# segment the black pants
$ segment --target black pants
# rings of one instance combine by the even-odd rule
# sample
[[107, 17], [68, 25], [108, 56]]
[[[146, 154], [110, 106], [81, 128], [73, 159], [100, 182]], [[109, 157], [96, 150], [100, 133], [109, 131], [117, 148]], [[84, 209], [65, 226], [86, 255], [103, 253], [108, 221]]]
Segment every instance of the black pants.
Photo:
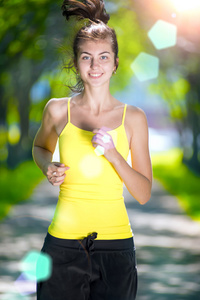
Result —
[[137, 289], [137, 274], [134, 243], [132, 238], [120, 240], [95, 240], [98, 234], [94, 233], [82, 240], [71, 240], [59, 239], [47, 234], [42, 251], [50, 255], [52, 259], [53, 263], [52, 273], [50, 278], [43, 282], [39, 282], [37, 286], [37, 300], [135, 300]]

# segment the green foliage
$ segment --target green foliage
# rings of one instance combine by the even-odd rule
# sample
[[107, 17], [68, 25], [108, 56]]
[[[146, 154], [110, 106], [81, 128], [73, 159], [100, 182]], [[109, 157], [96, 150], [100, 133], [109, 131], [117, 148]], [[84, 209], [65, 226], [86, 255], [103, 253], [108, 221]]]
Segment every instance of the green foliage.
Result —
[[[0, 19], [1, 29], [0, 33], [1, 47], [1, 51], [6, 59], [7, 63], [12, 57], [15, 58], [19, 54], [20, 56], [23, 51], [23, 55], [29, 57], [37, 59], [41, 57], [41, 51], [40, 47], [34, 47], [34, 45], [37, 40], [39, 35], [44, 31], [45, 27], [45, 20], [49, 12], [49, 4], [52, 2], [48, 0], [44, 1], [36, 1], [30, 0], [26, 1], [20, 0], [10, 1], [8, 0], [3, 2], [3, 4], [0, 8]], [[31, 43], [33, 47], [29, 47]]]
[[0, 180], [1, 199], [0, 204], [0, 219], [6, 216], [10, 209], [12, 205], [16, 204], [21, 201], [27, 200], [29, 196], [30, 196], [32, 192], [34, 187], [43, 179], [44, 179], [44, 175], [42, 173], [34, 163], [33, 161], [28, 161], [21, 164], [14, 170], [9, 170], [5, 168], [0, 168], [1, 177]]
[[[56, 47], [56, 43], [55, 38], [59, 38], [68, 32], [68, 27], [63, 28], [63, 24], [64, 20], [61, 15], [60, 4], [58, 1], [48, 0], [16, 0], [14, 1], [9, 0], [1, 2], [0, 11], [0, 23], [1, 27], [0, 36], [0, 66], [1, 70], [0, 79], [0, 120], [3, 125], [5, 130], [9, 130], [9, 126], [16, 122], [19, 128], [20, 138], [4, 139], [5, 143], [0, 145], [0, 160], [5, 162], [8, 166], [13, 168], [15, 164], [31, 156], [31, 147], [32, 141], [29, 135], [29, 126], [36, 128], [33, 123], [41, 121], [41, 112], [38, 111], [44, 108], [44, 101], [48, 99], [41, 99], [42, 105], [39, 102], [36, 109], [36, 103], [33, 103], [33, 112], [31, 112], [32, 106], [31, 107], [30, 91], [32, 86], [40, 77], [45, 72], [50, 69], [53, 62], [56, 69], [57, 64]], [[12, 145], [13, 141], [17, 142], [18, 151]], [[29, 113], [31, 116], [31, 122], [29, 122]], [[60, 26], [60, 31], [57, 30]]]
[[183, 152], [179, 149], [174, 149], [172, 150], [152, 155], [153, 173], [155, 178], [159, 180], [167, 190], [178, 198], [179, 202], [182, 207], [190, 217], [197, 221], [200, 221], [200, 177], [191, 172], [182, 162]]
[[8, 104], [7, 108], [8, 112], [7, 117], [7, 124], [10, 125], [13, 123], [19, 123], [20, 119], [19, 112], [17, 108], [17, 103], [16, 99], [11, 98]]
[[186, 100], [185, 102], [186, 96], [190, 90], [190, 86], [189, 82], [185, 79], [183, 78], [179, 78], [175, 81], [171, 81], [167, 79], [166, 79], [165, 75], [161, 72], [161, 73], [156, 84], [151, 84], [149, 87], [149, 92], [158, 94], [168, 103], [170, 111], [171, 116], [173, 120], [181, 120], [185, 117], [186, 117], [187, 113]]
[[[138, 23], [136, 14], [133, 10], [132, 11], [130, 5], [128, 10], [128, 5], [125, 7], [121, 7], [116, 13], [112, 15], [110, 20], [109, 25], [115, 29], [117, 35], [119, 48], [119, 67], [117, 71], [117, 76], [113, 77], [112, 82], [111, 91], [116, 92], [123, 89], [128, 85], [129, 81], [133, 75], [133, 72], [130, 66], [133, 61], [140, 52], [145, 50], [146, 32], [142, 30]], [[126, 0], [124, 4], [128, 2]]]

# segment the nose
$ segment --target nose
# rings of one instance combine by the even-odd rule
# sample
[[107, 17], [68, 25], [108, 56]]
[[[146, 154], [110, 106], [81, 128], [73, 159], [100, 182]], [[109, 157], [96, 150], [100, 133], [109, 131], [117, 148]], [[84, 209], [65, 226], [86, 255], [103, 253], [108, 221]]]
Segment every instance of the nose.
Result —
[[98, 68], [99, 67], [99, 63], [98, 59], [93, 58], [91, 61], [91, 68], [94, 69]]

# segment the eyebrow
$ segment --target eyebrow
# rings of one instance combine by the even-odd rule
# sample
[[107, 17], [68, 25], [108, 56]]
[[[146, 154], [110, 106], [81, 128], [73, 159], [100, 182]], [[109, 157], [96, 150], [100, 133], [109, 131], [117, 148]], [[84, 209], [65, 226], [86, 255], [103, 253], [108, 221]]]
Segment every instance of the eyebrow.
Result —
[[[81, 54], [93, 55], [91, 53], [84, 51], [79, 54], [83, 55]], [[104, 51], [98, 54], [101, 55], [106, 53], [110, 54], [110, 52], [108, 51]]]

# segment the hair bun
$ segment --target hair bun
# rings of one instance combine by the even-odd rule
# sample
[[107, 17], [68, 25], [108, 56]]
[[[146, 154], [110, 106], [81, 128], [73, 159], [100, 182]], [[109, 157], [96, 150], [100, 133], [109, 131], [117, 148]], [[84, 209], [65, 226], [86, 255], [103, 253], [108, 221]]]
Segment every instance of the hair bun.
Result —
[[86, 19], [88, 19], [94, 22], [95, 22], [101, 21], [107, 24], [110, 18], [109, 14], [106, 13], [104, 2], [103, 0], [86, 0], [82, 2], [81, 1], [73, 0], [64, 0], [61, 8], [63, 11], [63, 17], [64, 15], [68, 21], [71, 16], [76, 16], [79, 20]]

